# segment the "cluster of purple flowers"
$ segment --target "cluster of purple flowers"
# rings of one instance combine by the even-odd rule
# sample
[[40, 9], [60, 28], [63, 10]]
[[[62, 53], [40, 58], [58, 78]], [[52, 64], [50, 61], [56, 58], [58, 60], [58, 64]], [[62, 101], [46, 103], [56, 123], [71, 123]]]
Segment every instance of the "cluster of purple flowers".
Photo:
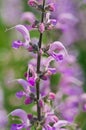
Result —
[[[63, 30], [67, 30], [68, 31], [70, 23], [71, 25], [73, 30], [73, 25], [77, 24], [77, 19], [71, 14], [67, 12], [67, 9], [64, 13], [57, 11], [58, 15], [57, 14], [58, 18], [56, 20], [53, 12], [55, 11], [55, 2], [48, 1], [42, 0], [36, 1], [38, 0], [29, 0], [27, 4], [31, 6], [38, 10], [41, 14], [41, 21], [37, 20], [33, 13], [29, 12], [24, 13], [22, 16], [22, 20], [28, 20], [30, 24], [25, 26], [20, 24], [14, 27], [17, 31], [21, 33], [24, 39], [24, 41], [17, 40], [12, 43], [12, 48], [17, 49], [21, 47], [25, 48], [32, 56], [33, 58], [29, 61], [28, 66], [27, 72], [25, 74], [25, 79], [16, 79], [15, 81], [19, 83], [23, 88], [22, 90], [16, 93], [16, 97], [20, 98], [24, 97], [24, 105], [28, 105], [32, 103], [36, 106], [35, 111], [37, 112], [37, 116], [30, 113], [26, 113], [25, 111], [21, 109], [17, 109], [11, 112], [10, 115], [19, 117], [21, 122], [20, 124], [12, 124], [11, 129], [12, 130], [20, 130], [24, 129], [29, 130], [33, 127], [36, 130], [70, 130], [70, 127], [74, 127], [72, 129], [76, 130], [76, 124], [72, 123], [70, 123], [74, 121], [75, 117], [79, 112], [81, 108], [81, 106], [84, 111], [86, 111], [86, 94], [83, 94], [83, 91], [81, 87], [83, 83], [79, 80], [74, 72], [75, 72], [74, 68], [76, 69], [76, 73], [81, 69], [77, 66], [75, 57], [71, 55], [69, 55], [65, 47], [60, 41], [56, 41], [52, 42], [45, 46], [41, 44], [43, 43], [42, 37], [43, 39], [43, 34], [45, 31], [49, 31], [53, 29], [59, 28]], [[58, 92], [55, 93], [51, 92], [50, 85], [50, 76], [57, 73], [61, 73], [61, 77], [59, 85]], [[39, 32], [39, 39], [34, 38], [32, 39], [31, 40], [30, 33], [31, 30], [38, 30]], [[67, 22], [65, 26], [61, 25], [63, 18], [68, 21]], [[60, 119], [57, 113], [59, 113], [62, 119]]]

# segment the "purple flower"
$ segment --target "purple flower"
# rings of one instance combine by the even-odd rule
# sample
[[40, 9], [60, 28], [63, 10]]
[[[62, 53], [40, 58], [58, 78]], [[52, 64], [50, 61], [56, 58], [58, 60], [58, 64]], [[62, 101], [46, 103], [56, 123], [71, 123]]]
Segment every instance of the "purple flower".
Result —
[[53, 42], [51, 45], [50, 43], [50, 47], [48, 51], [49, 55], [50, 55], [57, 61], [61, 61], [66, 57], [68, 56], [67, 51], [63, 44], [61, 42], [57, 41]]
[[44, 71], [43, 74], [40, 78], [44, 80], [47, 80], [51, 75], [56, 73], [56, 68], [51, 68], [50, 65], [51, 62], [54, 61], [54, 57], [53, 59], [50, 55], [46, 60], [44, 60], [43, 66], [42, 70], [44, 67]]
[[24, 25], [17, 25], [16, 24], [15, 29], [21, 33], [23, 35], [25, 42], [19, 41], [20, 40], [16, 41], [15, 40], [12, 44], [12, 47], [16, 49], [17, 49], [21, 46], [22, 46], [27, 49], [28, 49], [30, 45], [29, 46], [30, 40], [30, 35], [27, 29]]
[[27, 116], [27, 114], [24, 110], [20, 109], [17, 109], [13, 111], [10, 113], [10, 115], [19, 117], [20, 118], [22, 123], [20, 124], [14, 124], [11, 126], [11, 130], [22, 130], [24, 128], [29, 129], [30, 125], [30, 122]]
[[34, 69], [33, 65], [29, 64], [28, 67], [27, 74], [26, 78], [30, 86], [34, 86], [36, 82], [37, 78], [37, 75]]
[[31, 88], [29, 86], [28, 82], [22, 79], [17, 79], [16, 81], [23, 86], [24, 90], [25, 91], [20, 91], [16, 93], [16, 96], [19, 98], [25, 97], [25, 101], [24, 102], [27, 106], [27, 104], [31, 104], [34, 100], [34, 93], [32, 97], [33, 90], [31, 90]]

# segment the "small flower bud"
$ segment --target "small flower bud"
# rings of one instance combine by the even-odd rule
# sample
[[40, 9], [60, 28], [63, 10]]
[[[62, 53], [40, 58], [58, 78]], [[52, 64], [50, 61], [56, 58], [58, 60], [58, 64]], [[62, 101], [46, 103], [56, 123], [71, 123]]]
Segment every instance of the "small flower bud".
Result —
[[28, 114], [27, 116], [30, 121], [33, 117], [33, 115], [32, 114]]
[[32, 98], [29, 97], [25, 99], [25, 104], [27, 105], [32, 103], [33, 102]]
[[43, 33], [45, 31], [45, 27], [43, 23], [41, 23], [40, 25], [39, 23], [39, 28], [38, 28], [41, 33]]
[[39, 101], [39, 105], [40, 107], [44, 107], [44, 102], [41, 98]]
[[42, 49], [40, 49], [39, 52], [40, 55], [44, 54], [43, 53]]
[[32, 86], [36, 85], [35, 84], [35, 79], [33, 77], [29, 77], [28, 79], [28, 83]]
[[52, 74], [53, 73], [49, 70], [44, 74], [47, 76], [51, 76]]
[[57, 121], [59, 120], [57, 116], [54, 115], [53, 118], [55, 122], [59, 122]]
[[29, 0], [28, 3], [28, 5], [33, 6], [31, 7], [35, 7], [38, 6], [37, 2], [34, 0]]
[[30, 52], [34, 52], [32, 51], [34, 50], [32, 46], [29, 46], [27, 50]]
[[48, 97], [50, 100], [54, 100], [56, 95], [52, 92], [50, 92]]

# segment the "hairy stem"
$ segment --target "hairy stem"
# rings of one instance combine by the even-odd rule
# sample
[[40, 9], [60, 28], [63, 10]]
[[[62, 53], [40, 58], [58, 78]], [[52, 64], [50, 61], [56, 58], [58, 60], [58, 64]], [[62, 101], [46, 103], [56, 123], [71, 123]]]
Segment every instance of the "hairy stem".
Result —
[[[39, 79], [36, 83], [36, 87], [37, 101], [37, 115], [39, 122], [41, 119], [41, 109], [38, 102], [40, 97], [40, 81]], [[40, 52], [38, 52], [37, 59], [37, 74], [41, 73], [40, 72], [40, 68], [41, 58]], [[39, 51], [41, 49], [42, 41], [43, 34], [41, 33], [40, 32], [38, 47], [39, 45]], [[44, 20], [44, 16], [45, 12], [43, 11], [42, 10], [41, 22], [42, 24]], [[45, 0], [43, 0], [43, 9], [44, 11], [45, 1]]]

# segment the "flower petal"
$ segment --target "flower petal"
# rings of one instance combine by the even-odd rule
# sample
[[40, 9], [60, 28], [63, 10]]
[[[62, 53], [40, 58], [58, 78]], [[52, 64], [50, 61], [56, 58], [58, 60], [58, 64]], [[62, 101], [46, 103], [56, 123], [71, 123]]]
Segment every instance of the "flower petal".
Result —
[[17, 79], [16, 81], [21, 85], [22, 85], [25, 91], [28, 91], [26, 90], [30, 91], [28, 84], [28, 82], [26, 80], [22, 79]]
[[11, 129], [9, 130], [22, 130], [23, 126], [22, 124], [12, 124]]
[[44, 63], [44, 66], [47, 68], [44, 70], [47, 70], [50, 64], [50, 62], [54, 60], [54, 58], [50, 56], [49, 56]]
[[37, 76], [37, 75], [32, 64], [29, 64], [28, 66], [27, 75], [26, 80], [27, 78], [28, 83], [32, 86], [34, 86], [36, 82]]
[[12, 48], [18, 49], [20, 46], [24, 46], [23, 45], [22, 41], [21, 41], [17, 40], [19, 41], [14, 41], [12, 44]]
[[26, 123], [27, 123], [27, 114], [24, 110], [20, 109], [17, 109], [15, 110], [10, 113], [11, 114], [9, 115], [16, 116], [20, 117], [23, 122]]
[[48, 68], [49, 71], [53, 74], [57, 73], [56, 72], [56, 68]]
[[57, 129], [61, 128], [61, 127], [69, 125], [69, 122], [65, 120], [59, 120], [58, 122], [54, 124], [54, 127]]
[[33, 77], [28, 77], [28, 83], [32, 86], [34, 86], [36, 82], [35, 78]]
[[16, 93], [16, 97], [19, 98], [23, 98], [21, 97], [25, 96], [25, 93], [22, 91], [20, 91]]

